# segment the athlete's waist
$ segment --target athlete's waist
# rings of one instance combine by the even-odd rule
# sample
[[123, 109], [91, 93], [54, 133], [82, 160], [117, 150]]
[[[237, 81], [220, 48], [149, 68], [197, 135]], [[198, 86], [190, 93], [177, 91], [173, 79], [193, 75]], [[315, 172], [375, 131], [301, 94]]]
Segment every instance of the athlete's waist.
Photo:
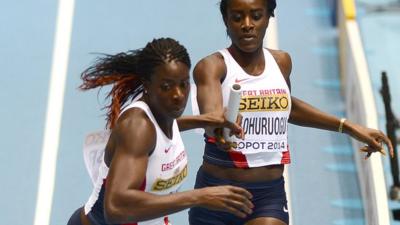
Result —
[[251, 182], [270, 181], [278, 179], [283, 176], [284, 169], [284, 165], [271, 165], [259, 167], [249, 168], [233, 168], [216, 165], [203, 161], [202, 168], [206, 172], [211, 174], [215, 177], [223, 179], [231, 180], [239, 182]]

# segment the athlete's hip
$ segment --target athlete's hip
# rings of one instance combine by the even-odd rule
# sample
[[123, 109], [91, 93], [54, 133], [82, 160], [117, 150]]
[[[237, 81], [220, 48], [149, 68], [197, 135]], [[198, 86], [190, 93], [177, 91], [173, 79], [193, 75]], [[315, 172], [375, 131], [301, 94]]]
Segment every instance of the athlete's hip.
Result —
[[279, 179], [283, 176], [284, 169], [284, 165], [272, 165], [260, 167], [248, 168], [242, 169], [244, 168], [235, 168], [227, 167], [216, 165], [203, 161], [201, 169], [205, 172], [217, 178], [235, 181], [240, 182], [260, 182], [271, 181]]

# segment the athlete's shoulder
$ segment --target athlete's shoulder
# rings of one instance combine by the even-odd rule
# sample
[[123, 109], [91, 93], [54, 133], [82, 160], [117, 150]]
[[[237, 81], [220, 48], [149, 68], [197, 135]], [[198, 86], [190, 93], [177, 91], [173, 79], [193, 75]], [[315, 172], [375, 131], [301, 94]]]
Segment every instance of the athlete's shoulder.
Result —
[[123, 143], [128, 145], [136, 143], [141, 143], [145, 146], [148, 146], [152, 151], [152, 147], [156, 141], [156, 129], [154, 124], [149, 117], [145, 111], [140, 108], [134, 107], [128, 109], [122, 113], [116, 124], [117, 125], [113, 128], [113, 132], [118, 142]]
[[274, 58], [276, 62], [280, 65], [281, 64], [291, 64], [291, 59], [290, 54], [282, 50], [267, 49], [271, 54]]
[[220, 67], [225, 65], [224, 60], [224, 58], [220, 52], [216, 52], [214, 53], [209, 55], [203, 58], [196, 64], [195, 69], [199, 69], [216, 67]]
[[285, 77], [289, 77], [292, 69], [292, 63], [290, 55], [286, 52], [282, 50], [279, 50], [267, 49], [271, 54], [274, 58], [280, 69], [282, 73]]
[[204, 79], [206, 74], [207, 76], [208, 77], [216, 77], [219, 79], [225, 75], [226, 73], [226, 67], [225, 63], [224, 58], [220, 52], [216, 52], [203, 58], [197, 63], [195, 67], [193, 72], [195, 80]]

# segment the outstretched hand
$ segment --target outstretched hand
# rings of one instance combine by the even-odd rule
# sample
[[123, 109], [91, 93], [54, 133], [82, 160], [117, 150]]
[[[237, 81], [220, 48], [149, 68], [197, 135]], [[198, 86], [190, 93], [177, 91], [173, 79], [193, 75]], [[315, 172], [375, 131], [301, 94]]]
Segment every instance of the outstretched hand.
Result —
[[214, 130], [215, 142], [215, 143], [219, 149], [224, 149], [222, 150], [228, 151], [232, 150], [232, 149], [237, 147], [237, 145], [235, 142], [231, 142], [226, 140], [223, 134], [223, 128], [217, 128]]
[[[241, 116], [239, 113], [236, 123], [231, 123], [233, 122], [228, 121], [225, 115], [227, 109], [225, 108], [221, 110], [218, 110], [205, 114], [208, 118], [209, 122], [208, 129], [214, 130], [214, 131], [218, 129], [222, 131], [222, 128], [226, 128], [230, 129], [230, 135], [234, 135], [238, 137], [243, 139], [244, 135], [243, 130], [240, 125], [241, 123]], [[213, 132], [218, 134], [220, 134], [217, 132]]]
[[365, 127], [353, 123], [352, 124], [351, 123], [352, 131], [348, 133], [354, 138], [366, 144], [367, 145], [361, 148], [360, 147], [360, 151], [368, 153], [364, 159], [368, 159], [374, 152], [379, 152], [384, 155], [386, 155], [386, 152], [383, 146], [383, 142], [387, 146], [391, 157], [393, 157], [393, 148], [392, 144], [390, 140], [382, 131]]
[[225, 139], [223, 132], [224, 128], [226, 128], [230, 129], [229, 137], [230, 136], [235, 135], [237, 138], [244, 139], [244, 132], [241, 126], [240, 125], [242, 121], [242, 116], [240, 113], [237, 118], [236, 123], [229, 122], [226, 118], [225, 116], [226, 108], [225, 108], [223, 113], [224, 121], [223, 127], [219, 127], [214, 129], [215, 143], [218, 147], [219, 148], [228, 151], [233, 149], [231, 148], [236, 148], [237, 146], [236, 142], [231, 142]]
[[215, 210], [228, 212], [234, 214], [239, 217], [244, 218], [252, 213], [252, 209], [254, 206], [251, 201], [252, 197], [251, 193], [246, 190], [242, 188], [228, 185], [224, 186], [219, 186], [209, 187], [198, 189], [201, 193], [200, 198], [200, 206], [210, 209]]

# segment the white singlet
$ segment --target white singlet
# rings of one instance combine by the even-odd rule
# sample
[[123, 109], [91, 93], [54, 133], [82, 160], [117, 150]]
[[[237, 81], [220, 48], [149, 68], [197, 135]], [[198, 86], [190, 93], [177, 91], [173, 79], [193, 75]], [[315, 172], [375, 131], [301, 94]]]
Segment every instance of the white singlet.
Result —
[[[142, 101], [135, 101], [125, 108], [120, 115], [127, 110], [131, 108], [139, 108], [143, 110], [152, 122], [156, 130], [156, 145], [154, 150], [148, 159], [148, 164], [145, 178], [140, 188], [140, 190], [154, 194], [163, 195], [177, 192], [183, 182], [186, 178], [188, 173], [187, 161], [187, 157], [186, 153], [176, 120], [173, 123], [173, 136], [171, 140], [166, 136], [157, 123], [150, 109], [146, 103]], [[95, 184], [94, 189], [88, 201], [85, 205], [85, 214], [89, 214], [101, 224], [104, 222], [103, 206], [105, 185], [109, 168], [105, 165], [104, 158], [100, 166], [97, 180]], [[136, 223], [138, 225], [165, 225], [169, 224], [167, 216], [147, 221]]]
[[[291, 109], [291, 98], [289, 88], [273, 56], [267, 49], [263, 49], [265, 61], [265, 69], [259, 76], [248, 75], [235, 60], [227, 49], [219, 50], [224, 58], [227, 70], [226, 76], [221, 85], [223, 96], [223, 106], [227, 106], [231, 85], [236, 84], [241, 84], [241, 98], [239, 111], [243, 117], [242, 124], [245, 134], [245, 140], [234, 138], [232, 139], [237, 143], [237, 147], [234, 152], [229, 153], [229, 158], [235, 167], [247, 168], [250, 167], [259, 167], [268, 165], [285, 164], [290, 163], [290, 157], [288, 143], [288, 120]], [[204, 155], [212, 162], [214, 157], [216, 163], [219, 164], [217, 160], [226, 161], [226, 157], [222, 157], [218, 159], [218, 154], [210, 156]]]

